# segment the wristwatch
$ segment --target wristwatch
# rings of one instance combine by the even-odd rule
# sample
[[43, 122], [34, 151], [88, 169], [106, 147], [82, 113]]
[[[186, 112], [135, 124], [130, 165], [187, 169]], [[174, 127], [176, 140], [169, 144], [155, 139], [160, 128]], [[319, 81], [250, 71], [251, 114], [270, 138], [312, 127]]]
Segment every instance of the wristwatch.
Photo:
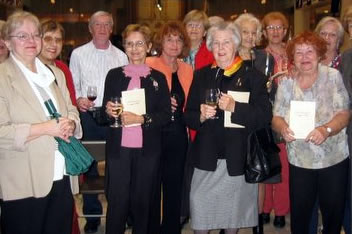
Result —
[[328, 126], [327, 125], [323, 125], [324, 129], [325, 128], [329, 135], [332, 133], [332, 129]]

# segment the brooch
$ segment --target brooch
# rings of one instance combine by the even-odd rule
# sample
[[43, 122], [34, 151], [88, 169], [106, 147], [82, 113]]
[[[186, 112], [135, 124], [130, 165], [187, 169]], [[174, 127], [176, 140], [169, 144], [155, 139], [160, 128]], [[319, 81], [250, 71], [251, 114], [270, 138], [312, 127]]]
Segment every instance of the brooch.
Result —
[[159, 88], [158, 83], [154, 78], [150, 77], [150, 78], [152, 81], [155, 91], [158, 91]]
[[238, 87], [242, 86], [241, 78], [238, 78], [237, 83], [236, 81], [236, 86], [240, 86]]

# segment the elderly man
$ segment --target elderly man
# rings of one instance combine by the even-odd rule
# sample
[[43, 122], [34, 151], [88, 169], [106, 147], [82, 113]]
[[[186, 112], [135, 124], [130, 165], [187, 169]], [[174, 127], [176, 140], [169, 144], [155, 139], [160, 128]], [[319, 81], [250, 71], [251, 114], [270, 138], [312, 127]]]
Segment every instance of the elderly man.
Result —
[[[110, 13], [102, 11], [98, 11], [92, 15], [89, 21], [89, 30], [92, 36], [91, 41], [75, 49], [72, 53], [70, 61], [70, 67], [73, 77], [77, 99], [77, 107], [79, 108], [83, 131], [83, 140], [105, 140], [106, 131], [106, 127], [98, 125], [89, 111], [93, 106], [97, 112], [101, 108], [104, 90], [105, 79], [109, 70], [113, 68], [128, 64], [127, 56], [119, 49], [112, 45], [109, 39], [111, 35], [113, 26], [113, 19]], [[84, 204], [82, 209], [85, 214], [102, 214], [102, 207], [96, 195], [83, 195]], [[87, 223], [84, 229], [86, 233], [95, 233], [100, 223], [100, 218], [87, 218]], [[89, 100], [87, 97], [88, 86], [95, 86], [97, 91], [97, 96], [94, 102]], [[97, 176], [97, 167], [95, 163], [86, 174], [86, 176]]]

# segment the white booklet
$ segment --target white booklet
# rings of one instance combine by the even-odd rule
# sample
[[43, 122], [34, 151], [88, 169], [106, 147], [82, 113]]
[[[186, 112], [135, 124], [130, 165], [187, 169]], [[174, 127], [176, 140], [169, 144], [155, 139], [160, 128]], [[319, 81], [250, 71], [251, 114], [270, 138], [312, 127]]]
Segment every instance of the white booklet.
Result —
[[[141, 89], [136, 89], [124, 91], [121, 92], [121, 100], [123, 107], [123, 111], [126, 111], [131, 112], [135, 114], [141, 115], [146, 114], [145, 94], [145, 91], [142, 87]], [[139, 124], [132, 124], [127, 126], [126, 127], [141, 125]]]
[[294, 132], [294, 137], [297, 139], [305, 139], [310, 132], [315, 129], [315, 112], [316, 104], [315, 102], [307, 101], [291, 101], [290, 104], [290, 108], [289, 125], [290, 129]]
[[[249, 102], [250, 92], [231, 91], [228, 91], [227, 94], [232, 96], [236, 102], [247, 103]], [[233, 128], [244, 128], [244, 126], [242, 125], [236, 124], [231, 122], [231, 115], [232, 113], [228, 111], [225, 111], [224, 116], [224, 127]]]

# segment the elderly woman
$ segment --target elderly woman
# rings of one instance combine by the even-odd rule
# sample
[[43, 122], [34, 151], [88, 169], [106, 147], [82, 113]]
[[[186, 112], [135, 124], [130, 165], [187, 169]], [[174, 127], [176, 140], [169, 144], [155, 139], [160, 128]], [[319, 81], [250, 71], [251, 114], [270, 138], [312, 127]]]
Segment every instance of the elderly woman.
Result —
[[[314, 33], [304, 32], [292, 40], [288, 45], [287, 52], [289, 59], [293, 61], [296, 69], [294, 76], [283, 79], [279, 85], [274, 106], [272, 125], [274, 130], [282, 135], [287, 144], [288, 155], [290, 167], [291, 228], [292, 234], [301, 234], [308, 233], [311, 214], [317, 197], [319, 197], [319, 204], [323, 219], [324, 233], [340, 233], [345, 203], [348, 166], [348, 155], [347, 136], [344, 131], [349, 121], [350, 114], [348, 108], [349, 102], [348, 95], [339, 72], [320, 63], [326, 52], [326, 42]], [[288, 121], [292, 115], [292, 101], [315, 104], [315, 120], [311, 131], [301, 137], [297, 137], [297, 131], [292, 127], [296, 123]]]
[[[0, 108], [1, 112], [0, 119], [0, 193], [2, 215], [1, 220], [2, 232], [7, 233], [48, 233], [67, 234], [71, 233], [73, 200], [69, 177], [65, 171], [65, 160], [63, 156], [58, 150], [54, 136], [69, 142], [69, 137], [74, 135], [80, 138], [81, 134], [80, 122], [76, 108], [72, 105], [62, 72], [52, 65], [49, 70], [37, 57], [41, 50], [41, 41], [42, 35], [37, 17], [27, 12], [20, 11], [13, 14], [9, 17], [2, 30], [5, 42], [10, 52], [10, 57], [0, 65], [0, 93], [1, 97]], [[44, 104], [45, 100], [51, 100], [62, 117], [58, 120], [50, 120], [50, 116]]]
[[338, 69], [341, 62], [341, 56], [339, 53], [339, 49], [343, 42], [344, 34], [344, 30], [342, 25], [339, 20], [333, 17], [327, 16], [320, 20], [315, 29], [315, 32], [326, 41], [327, 47], [327, 49], [324, 60], [320, 61], [323, 64], [327, 66]]
[[187, 32], [190, 39], [191, 45], [190, 51], [188, 56], [184, 58], [184, 61], [193, 66], [193, 70], [197, 70], [212, 63], [214, 60], [212, 53], [207, 49], [204, 39], [206, 35], [206, 31], [209, 26], [209, 22], [208, 17], [204, 11], [198, 10], [193, 10], [188, 12], [184, 18], [183, 22], [185, 26]]
[[[127, 217], [130, 213], [133, 218], [133, 233], [140, 234], [148, 234], [148, 224], [151, 211], [151, 204], [153, 191], [157, 178], [161, 153], [161, 128], [171, 120], [171, 109], [169, 95], [167, 84], [163, 74], [151, 68], [145, 64], [146, 56], [151, 47], [151, 37], [149, 27], [133, 24], [127, 26], [123, 33], [123, 41], [126, 53], [129, 59], [128, 65], [110, 70], [106, 77], [103, 105], [108, 116], [118, 118], [116, 110], [119, 104], [115, 104], [109, 100], [114, 96], [121, 97], [123, 91], [140, 89], [144, 90], [144, 96], [146, 113], [142, 115], [125, 110], [121, 115], [122, 128], [110, 128], [107, 135], [106, 148], [106, 194], [108, 203], [106, 229], [106, 234], [124, 234]], [[128, 102], [124, 108], [128, 110]]]
[[[242, 39], [241, 44], [239, 48], [239, 54], [243, 61], [246, 66], [255, 68], [263, 74], [265, 75], [266, 83], [270, 75], [273, 74], [274, 66], [274, 58], [269, 53], [264, 50], [259, 50], [254, 47], [259, 44], [261, 40], [262, 32], [262, 26], [259, 20], [253, 15], [248, 13], [244, 13], [239, 16], [234, 22], [240, 30]], [[258, 227], [253, 229], [254, 233], [263, 233], [263, 222], [262, 217], [263, 207], [265, 195], [265, 183], [276, 183], [280, 182], [280, 177], [279, 175], [269, 179], [264, 183], [259, 184], [258, 202], [259, 214], [259, 218]], [[274, 89], [270, 89], [272, 83], [267, 83], [268, 92]], [[273, 94], [271, 97], [275, 96]]]
[[[2, 37], [0, 32], [0, 63], [4, 62], [7, 59], [9, 55], [8, 47], [7, 49], [5, 42], [4, 44], [3, 35]], [[5, 21], [0, 20], [0, 31], [1, 31], [5, 23]]]
[[[286, 148], [284, 143], [282, 140], [277, 142], [280, 149], [279, 155], [282, 168], [281, 173], [281, 182], [273, 184], [265, 184], [265, 197], [263, 209], [263, 223], [270, 223], [270, 214], [273, 209], [275, 216], [273, 224], [276, 227], [281, 228], [285, 226], [285, 216], [290, 212], [289, 201], [289, 178], [287, 154]], [[288, 60], [285, 49], [286, 45], [284, 41], [289, 26], [287, 18], [281, 12], [270, 12], [264, 16], [262, 21], [263, 29], [263, 33], [268, 42], [268, 46], [264, 49], [274, 57], [274, 70], [272, 74], [283, 73], [287, 72], [288, 68]], [[280, 76], [277, 76], [272, 82], [272, 90], [270, 96], [272, 101], [274, 100], [277, 86]]]
[[[197, 130], [197, 135], [191, 146], [190, 153], [195, 169], [191, 186], [191, 214], [192, 226], [196, 234], [208, 233], [209, 229], [226, 229], [226, 233], [237, 233], [238, 228], [256, 226], [258, 213], [257, 206], [257, 184], [247, 184], [244, 179], [244, 170], [246, 158], [246, 143], [248, 133], [254, 130], [267, 125], [271, 119], [271, 108], [265, 86], [265, 80], [264, 75], [254, 69], [244, 66], [241, 58], [235, 55], [241, 42], [240, 31], [233, 23], [221, 23], [210, 28], [207, 37], [207, 46], [213, 53], [215, 60], [213, 64], [195, 72], [194, 78], [186, 106], [185, 117], [186, 123], [192, 128]], [[206, 92], [210, 89], [221, 90], [221, 96], [218, 102], [218, 107], [206, 103]], [[237, 91], [250, 96], [247, 103], [238, 102], [227, 92]], [[243, 127], [236, 126], [231, 124], [239, 124]], [[226, 110], [228, 115], [223, 114]]]
[[[147, 58], [146, 63], [151, 67], [163, 73], [166, 77], [171, 97], [172, 118], [168, 125], [163, 128], [162, 137], [161, 183], [162, 185], [163, 203], [162, 207], [163, 212], [161, 232], [171, 234], [181, 234], [181, 228], [180, 221], [182, 187], [188, 140], [187, 130], [183, 118], [183, 112], [189, 90], [193, 77], [193, 71], [191, 66], [179, 59], [188, 55], [190, 43], [188, 36], [183, 26], [180, 22], [174, 21], [163, 25], [157, 34], [154, 41], [154, 45], [160, 56]], [[160, 201], [160, 184], [159, 182], [157, 197], [156, 208]], [[156, 219], [157, 223], [160, 223], [160, 209], [155, 208], [157, 212]]]

